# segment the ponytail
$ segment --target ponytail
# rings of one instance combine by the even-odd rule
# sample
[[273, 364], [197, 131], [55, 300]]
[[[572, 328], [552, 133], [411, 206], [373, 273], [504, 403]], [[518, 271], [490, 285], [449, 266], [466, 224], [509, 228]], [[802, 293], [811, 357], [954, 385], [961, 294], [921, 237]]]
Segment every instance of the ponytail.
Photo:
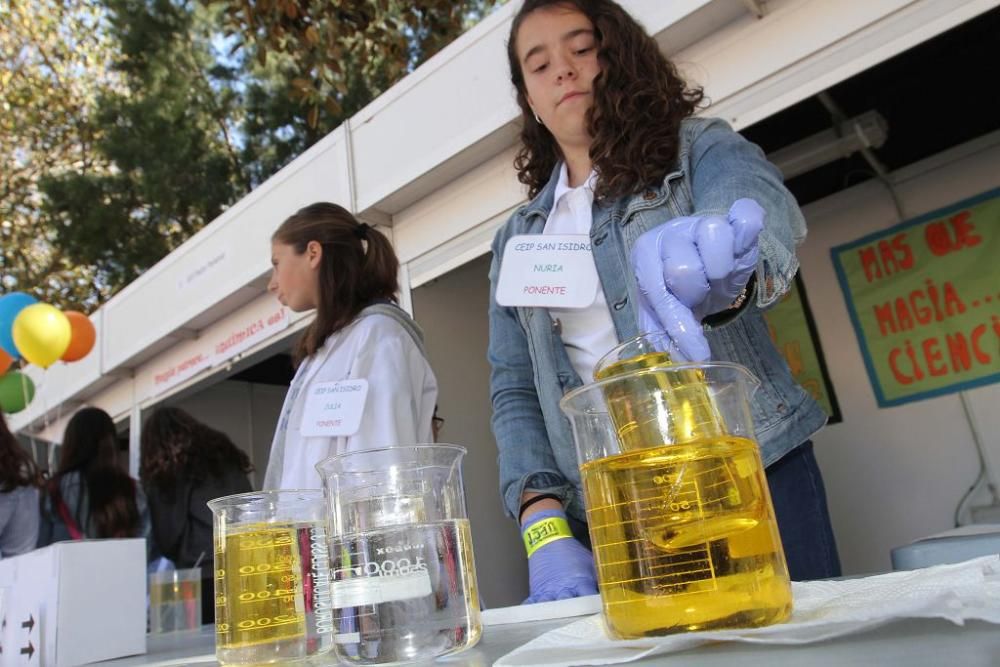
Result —
[[296, 345], [294, 360], [297, 365], [317, 351], [329, 336], [350, 324], [365, 307], [379, 300], [396, 301], [399, 262], [387, 237], [375, 228], [359, 221], [343, 207], [332, 203], [320, 202], [301, 209], [282, 223], [272, 237], [272, 241], [292, 246], [298, 254], [304, 253], [310, 241], [318, 242], [323, 250], [319, 275], [319, 300], [316, 317]]

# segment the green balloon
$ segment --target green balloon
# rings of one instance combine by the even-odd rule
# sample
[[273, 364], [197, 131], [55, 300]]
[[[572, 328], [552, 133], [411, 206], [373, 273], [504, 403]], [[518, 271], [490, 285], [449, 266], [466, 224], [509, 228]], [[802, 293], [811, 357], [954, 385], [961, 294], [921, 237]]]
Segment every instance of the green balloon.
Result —
[[0, 410], [9, 414], [20, 412], [31, 402], [35, 394], [35, 387], [31, 378], [18, 371], [11, 371], [0, 377]]

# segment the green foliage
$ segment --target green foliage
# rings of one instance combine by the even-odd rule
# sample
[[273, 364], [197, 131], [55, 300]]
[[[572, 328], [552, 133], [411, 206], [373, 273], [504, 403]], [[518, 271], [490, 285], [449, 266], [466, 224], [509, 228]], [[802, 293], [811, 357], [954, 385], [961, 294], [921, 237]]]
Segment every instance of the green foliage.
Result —
[[205, 0], [223, 8], [224, 25], [240, 40], [236, 46], [248, 63], [257, 62], [259, 71], [270, 70], [269, 84], [247, 90], [247, 162], [259, 165], [263, 173], [272, 172], [332, 130], [450, 42], [503, 0], [256, 0]]
[[0, 281], [3, 291], [21, 288], [57, 305], [92, 308], [135, 278], [242, 197], [449, 42], [501, 0], [88, 0], [10, 0], [9, 8], [0, 3], [0, 41], [2, 109], [0, 116], [0, 159], [9, 167], [0, 172], [0, 236], [3, 247]]
[[98, 95], [119, 85], [107, 59], [114, 45], [100, 27], [102, 10], [91, 3], [62, 0], [15, 0], [0, 3], [0, 147], [0, 281], [0, 291], [24, 290], [55, 304], [91, 308], [109, 295], [112, 288], [95, 267], [76, 263], [71, 254], [55, 243], [56, 231], [43, 213], [39, 183], [45, 177], [82, 170], [105, 174], [111, 166], [93, 147], [100, 139], [102, 130], [92, 119]]
[[110, 34], [121, 49], [113, 65], [125, 84], [123, 90], [109, 91], [99, 97], [91, 120], [103, 130], [95, 148], [115, 170], [98, 173], [82, 170], [47, 177], [39, 184], [47, 199], [45, 208], [54, 223], [56, 243], [71, 253], [74, 261], [97, 266], [113, 286], [125, 285], [211, 220], [250, 188], [228, 128], [239, 111], [237, 93], [209, 79], [206, 73], [215, 63], [208, 47], [210, 23], [196, 11], [168, 0], [105, 0]]

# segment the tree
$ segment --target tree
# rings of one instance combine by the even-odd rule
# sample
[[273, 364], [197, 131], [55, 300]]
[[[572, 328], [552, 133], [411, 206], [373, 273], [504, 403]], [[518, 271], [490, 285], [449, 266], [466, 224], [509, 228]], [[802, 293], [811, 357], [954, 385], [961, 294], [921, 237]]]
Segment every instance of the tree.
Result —
[[282, 75], [270, 78], [270, 85], [247, 90], [248, 161], [259, 165], [269, 174], [333, 129], [457, 37], [503, 0], [262, 0], [204, 0], [223, 5], [226, 24], [248, 63], [255, 60], [261, 68], [271, 67]]
[[0, 256], [0, 286], [3, 291], [21, 290], [58, 305], [91, 309], [110, 293], [111, 285], [92, 267], [78, 264], [56, 241], [56, 231], [47, 223], [39, 183], [47, 175], [64, 173], [82, 169], [94, 173], [106, 173], [111, 166], [93, 147], [102, 135], [100, 127], [91, 122], [97, 95], [115, 88], [119, 83], [109, 67], [114, 45], [98, 28], [102, 19], [100, 8], [84, 0], [13, 0], [0, 6], [0, 96], [0, 238], [4, 250]]
[[4, 65], [0, 78], [6, 112], [1, 117], [0, 156], [11, 169], [0, 173], [0, 227], [4, 246], [1, 280], [5, 289], [30, 289], [55, 304], [94, 307], [136, 277], [451, 40], [501, 0], [255, 0], [12, 0], [9, 22], [0, 0], [0, 44]]
[[251, 187], [233, 135], [239, 115], [239, 96], [233, 88], [234, 72], [216, 62], [210, 48], [213, 20], [194, 6], [166, 0], [105, 0], [109, 33], [121, 51], [113, 66], [124, 82], [123, 89], [104, 92], [98, 99], [91, 120], [103, 130], [94, 147], [114, 169], [97, 171], [83, 168], [42, 178], [46, 212], [51, 216], [56, 242], [78, 263], [96, 266], [114, 288], [125, 285], [221, 213]]

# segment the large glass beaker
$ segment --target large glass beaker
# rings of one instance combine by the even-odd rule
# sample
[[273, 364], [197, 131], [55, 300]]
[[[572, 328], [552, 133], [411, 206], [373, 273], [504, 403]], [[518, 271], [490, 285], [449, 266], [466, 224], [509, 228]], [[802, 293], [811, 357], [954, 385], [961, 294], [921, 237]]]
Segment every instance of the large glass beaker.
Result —
[[686, 631], [759, 626], [781, 621], [791, 613], [791, 586], [747, 401], [759, 382], [741, 365], [724, 363], [654, 365], [649, 359], [612, 356], [610, 363], [599, 362], [595, 375], [604, 378], [566, 394], [560, 406], [570, 420], [579, 457], [589, 526], [608, 632], [622, 639]]
[[362, 665], [381, 665], [420, 661], [465, 650], [477, 644], [482, 630], [470, 526], [467, 516], [461, 468], [465, 448], [452, 445], [412, 445], [348, 453], [331, 457], [316, 465], [326, 488], [328, 502], [333, 602], [338, 633], [334, 650], [341, 661]]

